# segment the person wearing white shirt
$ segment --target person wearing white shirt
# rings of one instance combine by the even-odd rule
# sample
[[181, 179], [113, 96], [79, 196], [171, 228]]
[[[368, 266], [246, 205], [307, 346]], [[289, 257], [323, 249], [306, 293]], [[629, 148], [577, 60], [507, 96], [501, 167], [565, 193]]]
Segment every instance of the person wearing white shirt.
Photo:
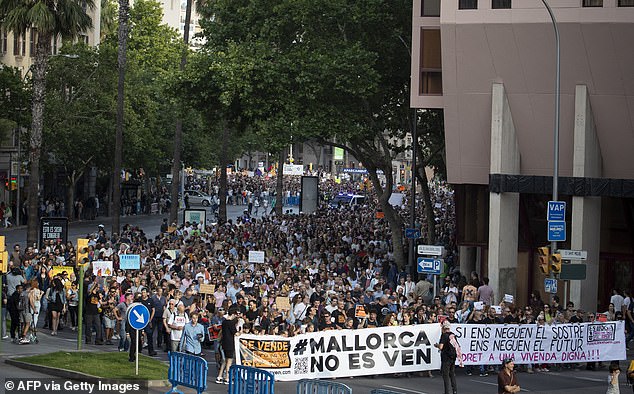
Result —
[[175, 352], [178, 348], [182, 335], [184, 327], [189, 321], [189, 319], [185, 313], [185, 308], [183, 304], [179, 303], [177, 307], [177, 312], [171, 315], [168, 322], [168, 326], [171, 330], [170, 336], [171, 344], [171, 350]]
[[619, 293], [619, 290], [615, 289], [613, 289], [612, 294], [610, 301], [614, 306], [616, 312], [618, 313], [622, 313], [622, 308], [624, 300], [623, 296]]

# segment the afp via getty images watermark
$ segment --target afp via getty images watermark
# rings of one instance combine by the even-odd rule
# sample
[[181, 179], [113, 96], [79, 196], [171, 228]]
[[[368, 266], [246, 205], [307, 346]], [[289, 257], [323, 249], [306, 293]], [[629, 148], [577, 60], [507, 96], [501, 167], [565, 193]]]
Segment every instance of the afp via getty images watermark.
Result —
[[148, 386], [146, 381], [128, 381], [106, 380], [97, 380], [90, 382], [85, 382], [59, 378], [46, 378], [40, 379], [18, 378], [5, 378], [4, 387], [5, 393], [9, 394], [14, 393], [45, 394], [57, 393], [72, 394], [112, 394], [116, 393], [123, 394], [148, 394]]

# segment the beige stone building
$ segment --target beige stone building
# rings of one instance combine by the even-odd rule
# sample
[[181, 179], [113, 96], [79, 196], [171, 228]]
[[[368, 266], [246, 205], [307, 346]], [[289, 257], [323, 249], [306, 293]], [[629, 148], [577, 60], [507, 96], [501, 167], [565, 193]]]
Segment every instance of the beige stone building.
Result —
[[[498, 302], [504, 293], [514, 294], [521, 304], [533, 289], [544, 291], [544, 279], [536, 264], [536, 247], [548, 245], [546, 209], [552, 190], [555, 112], [556, 49], [553, 23], [542, 0], [413, 0], [411, 107], [417, 108], [442, 108], [444, 114], [448, 181], [455, 186], [461, 272], [475, 270], [490, 277]], [[585, 265], [587, 280], [558, 281], [560, 298], [569, 299], [589, 310], [606, 310], [612, 288], [631, 288], [634, 276], [634, 114], [634, 0], [550, 0], [560, 35], [561, 59], [559, 199], [567, 203], [566, 217], [567, 237], [557, 248], [588, 251], [587, 261], [572, 263]]]

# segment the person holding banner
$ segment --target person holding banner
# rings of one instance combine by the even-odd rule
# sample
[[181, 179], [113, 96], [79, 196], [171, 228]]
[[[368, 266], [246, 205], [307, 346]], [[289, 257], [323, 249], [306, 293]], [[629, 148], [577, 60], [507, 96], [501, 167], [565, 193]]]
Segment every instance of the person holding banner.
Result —
[[506, 358], [503, 362], [503, 367], [498, 374], [498, 394], [508, 394], [520, 392], [521, 388], [518, 384], [517, 378], [514, 369], [514, 360], [511, 358]]
[[433, 345], [438, 348], [441, 354], [441, 371], [444, 383], [444, 394], [450, 394], [449, 388], [452, 387], [452, 394], [457, 394], [457, 388], [455, 376], [455, 369], [456, 359], [459, 359], [459, 367], [463, 367], [461, 348], [455, 336], [451, 331], [451, 324], [446, 320], [442, 325], [442, 332], [439, 343]]

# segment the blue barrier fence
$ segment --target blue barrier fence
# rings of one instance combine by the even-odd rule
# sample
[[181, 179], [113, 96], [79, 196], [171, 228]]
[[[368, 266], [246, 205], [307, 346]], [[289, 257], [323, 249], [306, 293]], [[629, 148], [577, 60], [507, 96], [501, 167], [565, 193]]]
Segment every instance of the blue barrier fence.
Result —
[[229, 394], [274, 394], [274, 375], [270, 372], [251, 367], [232, 365], [229, 372]]
[[352, 389], [344, 384], [340, 383], [317, 380], [307, 379], [303, 379], [298, 382], [297, 389], [297, 394], [352, 394]]
[[175, 388], [180, 385], [194, 389], [200, 394], [204, 392], [207, 387], [207, 381], [208, 365], [206, 360], [201, 357], [179, 352], [169, 352], [168, 356], [169, 358], [168, 380], [173, 385], [168, 393], [183, 393]]

